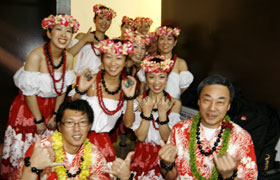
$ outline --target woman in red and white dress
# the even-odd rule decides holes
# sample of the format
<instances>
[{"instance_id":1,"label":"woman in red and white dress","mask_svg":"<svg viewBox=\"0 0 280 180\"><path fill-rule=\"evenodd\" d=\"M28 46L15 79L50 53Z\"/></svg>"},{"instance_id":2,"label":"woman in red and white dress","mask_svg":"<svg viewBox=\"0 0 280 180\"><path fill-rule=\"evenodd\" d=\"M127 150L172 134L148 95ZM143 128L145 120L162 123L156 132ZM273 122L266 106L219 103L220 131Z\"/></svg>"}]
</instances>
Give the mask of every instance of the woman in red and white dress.
<instances>
[{"instance_id":1,"label":"woman in red and white dress","mask_svg":"<svg viewBox=\"0 0 280 180\"><path fill-rule=\"evenodd\" d=\"M135 119L131 129L133 129L137 137L139 142L136 144L134 156L132 160L131 169L134 174L135 179L163 179L160 173L160 169L158 163L158 152L160 149L160 140L166 141L173 126L180 121L180 117L179 113L181 109L181 101L171 97L168 93L164 91L167 81L169 73L174 65L174 61L163 56L149 56L144 59L141 66L144 71L147 80L148 90L143 93L143 95L139 96L135 102L137 105L138 109L135 113Z\"/></svg>"},{"instance_id":2,"label":"woman in red and white dress","mask_svg":"<svg viewBox=\"0 0 280 180\"><path fill-rule=\"evenodd\" d=\"M93 109L94 113L94 121L91 128L91 132L89 133L88 137L92 143L98 146L108 162L111 162L115 160L115 152L108 134L114 127L119 117L123 114L123 119L125 127L129 127L132 125L134 118L134 114L133 101L135 97L136 80L131 76L126 76L123 70L125 66L128 53L133 52L133 47L131 43L127 42L125 43L120 40L104 40L100 41L99 48L101 55L102 63L104 70L99 71L96 75L92 75L92 71L89 69L85 70L80 78L79 84L75 88L75 93L73 90L70 94L73 99L81 98L87 100Z\"/></svg>"},{"instance_id":3,"label":"woman in red and white dress","mask_svg":"<svg viewBox=\"0 0 280 180\"><path fill-rule=\"evenodd\" d=\"M73 68L73 56L65 50L71 40L73 33L78 31L79 23L72 16L66 15L59 15L55 16L51 15L42 21L42 28L47 32L45 32L48 39L44 45L34 49L28 54L24 66L20 68L14 76L15 85L20 89L19 93L11 105L9 118L5 135L1 173L2 179L12 178L20 162L28 148L35 140L35 134L39 134L42 138L54 131L50 130L55 127L54 117L55 119L56 112L60 105L64 100L67 87L75 82L75 76L72 70Z\"/></svg>"},{"instance_id":4,"label":"woman in red and white dress","mask_svg":"<svg viewBox=\"0 0 280 180\"><path fill-rule=\"evenodd\" d=\"M94 17L93 21L95 25L95 31L92 32L90 27L87 33L79 33L72 41L69 46L68 50L73 56L77 56L74 69L76 74L80 76L85 69L89 68L96 74L100 69L101 61L100 56L100 52L96 46L100 40L104 40L109 38L105 33L110 28L113 18L116 17L116 12L112 9L101 4L97 4L93 6Z\"/></svg>"}]
</instances>

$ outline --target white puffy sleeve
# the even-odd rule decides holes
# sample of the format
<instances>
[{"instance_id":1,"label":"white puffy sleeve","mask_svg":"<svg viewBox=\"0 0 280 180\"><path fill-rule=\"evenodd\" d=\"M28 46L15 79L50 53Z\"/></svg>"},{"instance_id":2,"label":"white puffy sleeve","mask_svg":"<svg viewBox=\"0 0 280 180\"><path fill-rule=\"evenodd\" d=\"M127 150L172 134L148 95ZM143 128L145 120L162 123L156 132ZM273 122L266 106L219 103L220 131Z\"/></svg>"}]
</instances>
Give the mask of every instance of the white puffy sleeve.
<instances>
[{"instance_id":1,"label":"white puffy sleeve","mask_svg":"<svg viewBox=\"0 0 280 180\"><path fill-rule=\"evenodd\" d=\"M39 80L40 72L34 72L26 71L25 72L24 67L21 67L16 73L13 78L14 78L14 82L16 86L20 89L25 96L30 96L38 94L39 92L40 81Z\"/></svg>"},{"instance_id":2,"label":"white puffy sleeve","mask_svg":"<svg viewBox=\"0 0 280 180\"><path fill-rule=\"evenodd\" d=\"M137 73L138 78L140 81L141 82L142 82L146 83L145 73L141 68Z\"/></svg>"},{"instance_id":3,"label":"white puffy sleeve","mask_svg":"<svg viewBox=\"0 0 280 180\"><path fill-rule=\"evenodd\" d=\"M140 124L141 124L142 118L140 117L140 113L142 113L138 111L136 112L135 113L135 118L134 122L130 128L134 131L139 128Z\"/></svg>"},{"instance_id":4,"label":"white puffy sleeve","mask_svg":"<svg viewBox=\"0 0 280 180\"><path fill-rule=\"evenodd\" d=\"M171 130L175 124L181 121L180 116L180 114L178 113L174 113L172 112L168 115L169 121L168 125Z\"/></svg>"},{"instance_id":5,"label":"white puffy sleeve","mask_svg":"<svg viewBox=\"0 0 280 180\"><path fill-rule=\"evenodd\" d=\"M68 46L68 48L70 48L74 46L74 45L78 43L79 40L77 39L72 39Z\"/></svg>"},{"instance_id":6,"label":"white puffy sleeve","mask_svg":"<svg viewBox=\"0 0 280 180\"><path fill-rule=\"evenodd\" d=\"M189 87L191 83L192 83L194 78L193 74L189 71L181 71L179 77L180 75L179 86L181 88L185 88Z\"/></svg>"}]
</instances>

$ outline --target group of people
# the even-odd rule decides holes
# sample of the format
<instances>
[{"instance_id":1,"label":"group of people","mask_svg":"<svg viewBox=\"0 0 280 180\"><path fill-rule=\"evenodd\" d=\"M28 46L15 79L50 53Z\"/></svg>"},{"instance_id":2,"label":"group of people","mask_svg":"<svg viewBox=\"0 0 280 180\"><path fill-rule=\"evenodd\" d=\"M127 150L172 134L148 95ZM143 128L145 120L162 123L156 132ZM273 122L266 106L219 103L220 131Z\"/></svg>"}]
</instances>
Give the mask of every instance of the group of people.
<instances>
[{"instance_id":1,"label":"group of people","mask_svg":"<svg viewBox=\"0 0 280 180\"><path fill-rule=\"evenodd\" d=\"M117 38L111 39L105 34L116 15L115 11L108 7L99 4L93 6L95 31L89 29L87 33L79 33L72 41L72 35L79 30L79 22L70 15L51 15L43 20L41 25L45 32L46 40L45 44L33 50L28 54L24 66L18 70L14 77L15 84L20 90L11 107L5 137L1 170L1 179L110 179L114 178L125 179L229 179L257 179L257 169L254 148L250 135L240 127L232 122L226 114L234 97L234 91L230 82L222 76L212 76L205 79L198 87L199 98L198 102L200 113L193 118L181 121L180 116L181 107L180 96L189 86L193 80L193 75L188 69L186 61L178 57L173 51L180 33L180 29L169 26L158 27L155 32L148 32L153 21L149 18L139 17L134 19L124 16L122 20L121 28L122 34ZM138 140L133 152L128 153L125 159L117 158L109 134L115 127L120 118L123 126L132 130ZM74 88L66 95L67 88L76 83ZM74 64L74 56L78 57Z\"/></svg>"}]
</instances>

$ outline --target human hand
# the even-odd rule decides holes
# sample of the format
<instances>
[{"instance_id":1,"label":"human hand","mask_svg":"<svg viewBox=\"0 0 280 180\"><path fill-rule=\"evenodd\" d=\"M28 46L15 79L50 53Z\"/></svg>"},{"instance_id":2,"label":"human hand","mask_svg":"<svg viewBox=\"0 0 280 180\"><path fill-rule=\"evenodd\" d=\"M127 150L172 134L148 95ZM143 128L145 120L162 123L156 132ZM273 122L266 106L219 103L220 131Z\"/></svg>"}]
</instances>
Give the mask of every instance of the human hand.
<instances>
[{"instance_id":1,"label":"human hand","mask_svg":"<svg viewBox=\"0 0 280 180\"><path fill-rule=\"evenodd\" d=\"M125 160L118 158L114 161L112 165L111 170L106 170L105 172L109 173L121 179L129 179L131 173L130 170L130 166L132 157L134 154L134 152L129 152L127 155Z\"/></svg>"},{"instance_id":2,"label":"human hand","mask_svg":"<svg viewBox=\"0 0 280 180\"><path fill-rule=\"evenodd\" d=\"M95 38L94 40L94 36L91 32L91 28L92 30L91 26L86 34L85 33L82 39L87 43L94 42Z\"/></svg>"},{"instance_id":3,"label":"human hand","mask_svg":"<svg viewBox=\"0 0 280 180\"><path fill-rule=\"evenodd\" d=\"M93 78L92 72L90 68L86 68L88 69L85 69L80 77L78 88L78 89L80 92L84 92L88 90L93 84L94 86L95 78Z\"/></svg>"},{"instance_id":4,"label":"human hand","mask_svg":"<svg viewBox=\"0 0 280 180\"><path fill-rule=\"evenodd\" d=\"M159 158L163 161L166 166L170 166L174 161L175 163L175 161L177 154L177 147L171 144L165 144L163 140L160 140L161 150L160 148L158 155L159 153Z\"/></svg>"},{"instance_id":5,"label":"human hand","mask_svg":"<svg viewBox=\"0 0 280 180\"><path fill-rule=\"evenodd\" d=\"M150 116L151 113L156 101L156 99L152 97L146 96L145 98L141 100L140 105L142 111L145 116Z\"/></svg>"},{"instance_id":6,"label":"human hand","mask_svg":"<svg viewBox=\"0 0 280 180\"><path fill-rule=\"evenodd\" d=\"M54 114L49 121L47 125L48 128L54 130L55 130L56 127L55 116Z\"/></svg>"},{"instance_id":7,"label":"human hand","mask_svg":"<svg viewBox=\"0 0 280 180\"><path fill-rule=\"evenodd\" d=\"M214 158L214 162L216 166L218 172L224 179L227 178L231 177L233 174L235 168L236 170L237 163L238 162L234 159L226 152L222 155L217 155L214 151L213 156Z\"/></svg>"},{"instance_id":8,"label":"human hand","mask_svg":"<svg viewBox=\"0 0 280 180\"><path fill-rule=\"evenodd\" d=\"M33 152L30 158L30 162L32 167L34 167L38 169L44 169L48 167L52 167L62 165L64 165L64 162L59 162L61 163L55 162L55 153L51 145L47 147L42 147L41 144L41 138L37 135L35 135L36 139L36 140Z\"/></svg>"},{"instance_id":9,"label":"human hand","mask_svg":"<svg viewBox=\"0 0 280 180\"><path fill-rule=\"evenodd\" d=\"M40 135L42 135L46 129L46 124L45 126L44 122L43 122L39 124L36 124L36 133Z\"/></svg>"},{"instance_id":10,"label":"human hand","mask_svg":"<svg viewBox=\"0 0 280 180\"><path fill-rule=\"evenodd\" d=\"M136 86L137 82L134 77L130 76L127 76L127 79L122 81L122 89L126 97L133 97L135 94Z\"/></svg>"},{"instance_id":11,"label":"human hand","mask_svg":"<svg viewBox=\"0 0 280 180\"><path fill-rule=\"evenodd\" d=\"M164 96L163 96L157 101L157 105L159 114L166 114L172 107L174 103L174 102L169 100L169 99Z\"/></svg>"}]
</instances>

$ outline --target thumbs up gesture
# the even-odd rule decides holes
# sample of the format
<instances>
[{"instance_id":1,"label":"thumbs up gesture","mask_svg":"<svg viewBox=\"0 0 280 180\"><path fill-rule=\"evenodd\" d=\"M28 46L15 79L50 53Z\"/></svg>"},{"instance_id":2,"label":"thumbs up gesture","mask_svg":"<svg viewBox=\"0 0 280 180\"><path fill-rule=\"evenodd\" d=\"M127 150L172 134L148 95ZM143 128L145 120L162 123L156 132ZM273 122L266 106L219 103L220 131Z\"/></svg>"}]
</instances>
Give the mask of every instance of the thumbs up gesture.
<instances>
[{"instance_id":1,"label":"thumbs up gesture","mask_svg":"<svg viewBox=\"0 0 280 180\"><path fill-rule=\"evenodd\" d=\"M177 147L171 144L165 144L164 141L161 140L160 142L161 148L159 151L159 156L162 161L163 159L164 164L168 166L169 166L175 161L177 154Z\"/></svg>"},{"instance_id":2,"label":"thumbs up gesture","mask_svg":"<svg viewBox=\"0 0 280 180\"><path fill-rule=\"evenodd\" d=\"M55 162L55 153L52 147L53 146L46 147L42 147L41 144L41 139L38 135L34 135L36 136L36 140L33 152L30 158L31 165L32 167L36 167L38 169L44 169L48 167L52 167L57 166L64 165L64 163L61 163Z\"/></svg>"}]
</instances>

